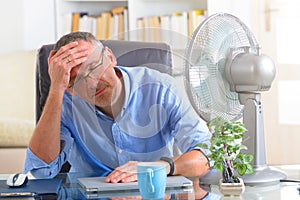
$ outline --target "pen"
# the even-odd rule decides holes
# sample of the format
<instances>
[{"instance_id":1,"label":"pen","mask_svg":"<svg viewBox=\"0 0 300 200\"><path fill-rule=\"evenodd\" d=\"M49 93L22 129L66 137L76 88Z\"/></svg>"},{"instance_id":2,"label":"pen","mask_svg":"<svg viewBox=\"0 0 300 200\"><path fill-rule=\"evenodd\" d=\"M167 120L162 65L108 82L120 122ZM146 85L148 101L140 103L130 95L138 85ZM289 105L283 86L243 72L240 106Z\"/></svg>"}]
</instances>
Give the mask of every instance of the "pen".
<instances>
[{"instance_id":1,"label":"pen","mask_svg":"<svg viewBox=\"0 0 300 200\"><path fill-rule=\"evenodd\" d=\"M4 193L0 193L0 197L19 197L30 196L34 196L35 193L29 192L8 192Z\"/></svg>"}]
</instances>

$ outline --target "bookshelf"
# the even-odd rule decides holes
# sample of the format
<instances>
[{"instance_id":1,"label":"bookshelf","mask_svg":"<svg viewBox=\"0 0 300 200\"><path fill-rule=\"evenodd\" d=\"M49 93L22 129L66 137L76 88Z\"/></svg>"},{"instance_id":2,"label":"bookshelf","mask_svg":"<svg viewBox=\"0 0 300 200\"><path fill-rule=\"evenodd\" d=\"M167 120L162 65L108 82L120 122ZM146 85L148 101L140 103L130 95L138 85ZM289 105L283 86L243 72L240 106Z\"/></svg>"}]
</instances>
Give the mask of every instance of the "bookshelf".
<instances>
[{"instance_id":1,"label":"bookshelf","mask_svg":"<svg viewBox=\"0 0 300 200\"><path fill-rule=\"evenodd\" d=\"M200 10L205 12L204 14L204 18L217 12L225 12L234 14L242 19L251 23L253 18L251 12L257 10L255 6L259 0L246 0L242 1L236 0L225 0L221 5L219 0L55 0L55 36L56 40L65 34L71 31L71 14L77 12L79 13L86 12L93 17L99 15L103 12L108 12L117 7L127 7L127 12L128 20L127 24L128 28L128 36L121 38L136 41L150 41L165 42L171 45L172 49L174 52L174 65L178 67L174 72L179 74L183 71L184 55L184 49L185 49L191 33L188 27L182 32L178 30L182 24L189 23L180 21L175 22L173 27L163 28L156 29L156 25L149 26L149 24L145 26L150 28L141 28L139 22L145 20L149 23L147 20L154 17L159 18L159 22L162 23L162 17L178 15L189 15L190 11ZM110 35L109 39L121 39L113 35ZM253 27L257 24L255 23L249 25ZM155 35L159 35L159 39L155 38ZM156 20L158 19L154 19L154 25Z\"/></svg>"},{"instance_id":2,"label":"bookshelf","mask_svg":"<svg viewBox=\"0 0 300 200\"><path fill-rule=\"evenodd\" d=\"M160 22L160 17L167 16L171 17L174 13L183 13L187 15L188 12L192 10L207 10L207 0L128 0L55 0L55 14L56 18L55 35L56 40L65 34L71 31L72 13L82 13L87 12L90 16L99 15L103 12L111 11L113 8L120 7L126 7L128 11L128 34L122 39L126 39L136 41L163 42L170 44L175 52L174 61L179 63L176 65L182 65L183 50L187 44L188 38L188 27L183 34L179 29L180 29L179 25L184 24L181 21L173 22L176 26L178 30L175 30L170 27L164 28L163 29L155 27L155 28L150 24L143 28L138 26L138 20L148 20L148 18L156 18L155 20ZM114 35L110 35L109 39L120 39Z\"/></svg>"},{"instance_id":3,"label":"bookshelf","mask_svg":"<svg viewBox=\"0 0 300 200\"><path fill-rule=\"evenodd\" d=\"M114 8L119 7L127 7L128 5L128 1L126 0L117 0L119 1L113 0L55 0L55 36L56 40L60 38L63 35L67 33L71 32L72 22L72 14L75 13L87 13L91 16L95 16L99 15L104 12L110 11Z\"/></svg>"},{"instance_id":4,"label":"bookshelf","mask_svg":"<svg viewBox=\"0 0 300 200\"><path fill-rule=\"evenodd\" d=\"M60 38L63 35L70 32L70 28L71 14L75 12L86 12L90 15L99 15L103 12L107 12L114 8L119 7L128 7L128 28L130 32L132 32L131 40L138 40L134 32L140 27L137 27L137 19L153 16L171 15L176 12L185 12L196 9L207 10L207 6L206 0L201 1L197 0L166 0L162 1L156 0L55 0L55 14L56 18L55 35L56 39Z\"/></svg>"}]
</instances>

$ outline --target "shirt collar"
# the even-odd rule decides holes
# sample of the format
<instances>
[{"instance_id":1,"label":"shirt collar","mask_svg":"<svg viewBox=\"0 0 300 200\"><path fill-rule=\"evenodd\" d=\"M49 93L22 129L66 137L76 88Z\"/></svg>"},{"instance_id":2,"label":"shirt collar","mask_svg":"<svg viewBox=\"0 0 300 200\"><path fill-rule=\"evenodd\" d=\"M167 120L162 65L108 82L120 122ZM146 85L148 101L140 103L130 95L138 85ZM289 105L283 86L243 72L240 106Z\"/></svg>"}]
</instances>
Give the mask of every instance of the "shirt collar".
<instances>
[{"instance_id":1,"label":"shirt collar","mask_svg":"<svg viewBox=\"0 0 300 200\"><path fill-rule=\"evenodd\" d=\"M118 66L115 68L118 68L122 74L124 86L125 93L124 102L122 109L120 113L120 116L122 116L128 105L130 90L131 86L130 88L130 80L128 75L124 69L122 67Z\"/></svg>"}]
</instances>

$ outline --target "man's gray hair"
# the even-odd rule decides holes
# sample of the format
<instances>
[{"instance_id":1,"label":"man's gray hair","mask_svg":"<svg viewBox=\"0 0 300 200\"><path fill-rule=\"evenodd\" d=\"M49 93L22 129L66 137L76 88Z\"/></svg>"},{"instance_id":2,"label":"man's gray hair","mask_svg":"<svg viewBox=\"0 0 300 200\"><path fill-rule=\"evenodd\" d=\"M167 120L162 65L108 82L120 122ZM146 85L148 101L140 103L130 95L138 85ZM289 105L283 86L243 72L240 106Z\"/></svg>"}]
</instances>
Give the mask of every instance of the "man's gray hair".
<instances>
[{"instance_id":1,"label":"man's gray hair","mask_svg":"<svg viewBox=\"0 0 300 200\"><path fill-rule=\"evenodd\" d=\"M98 40L96 39L94 35L88 32L72 32L68 34L61 37L56 43L54 47L54 50L57 51L63 46L65 46L65 45L75 41L82 40L89 42L96 45L101 45L102 47L102 43Z\"/></svg>"}]
</instances>

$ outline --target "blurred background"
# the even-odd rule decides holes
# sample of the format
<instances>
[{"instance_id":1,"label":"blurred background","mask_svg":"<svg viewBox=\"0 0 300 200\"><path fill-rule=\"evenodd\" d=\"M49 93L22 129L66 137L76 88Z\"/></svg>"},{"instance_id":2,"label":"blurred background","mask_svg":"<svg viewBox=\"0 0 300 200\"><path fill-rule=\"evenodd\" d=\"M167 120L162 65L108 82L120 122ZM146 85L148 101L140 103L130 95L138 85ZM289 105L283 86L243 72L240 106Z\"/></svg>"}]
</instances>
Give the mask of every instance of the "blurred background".
<instances>
[{"instance_id":1,"label":"blurred background","mask_svg":"<svg viewBox=\"0 0 300 200\"><path fill-rule=\"evenodd\" d=\"M279 165L300 164L300 147L298 143L300 139L300 67L299 63L300 29L298 25L300 17L300 3L296 0L225 0L221 1L213 0L188 0L184 1L178 0L168 0L164 1L152 0L124 0L120 1L110 0L89 1L81 0L12 0L0 2L0 22L1 26L0 39L0 149L0 173L9 173L23 170L22 169L26 147L35 125L35 62L38 49L43 44L53 43L63 34L72 30L65 25L72 22L65 22L72 18L74 12L92 12L91 16L120 6L128 8L128 31L134 32L138 28L137 21L146 16L173 14L183 8L187 11L198 8L204 12L202 16L206 17L217 12L227 12L235 15L248 25L255 35L264 53L272 57L276 65L277 74L270 90L262 94L262 100L264 109L265 134L267 161L269 165ZM176 63L176 55L174 59L180 74L182 63ZM185 38L191 36L181 33Z\"/></svg>"}]
</instances>

